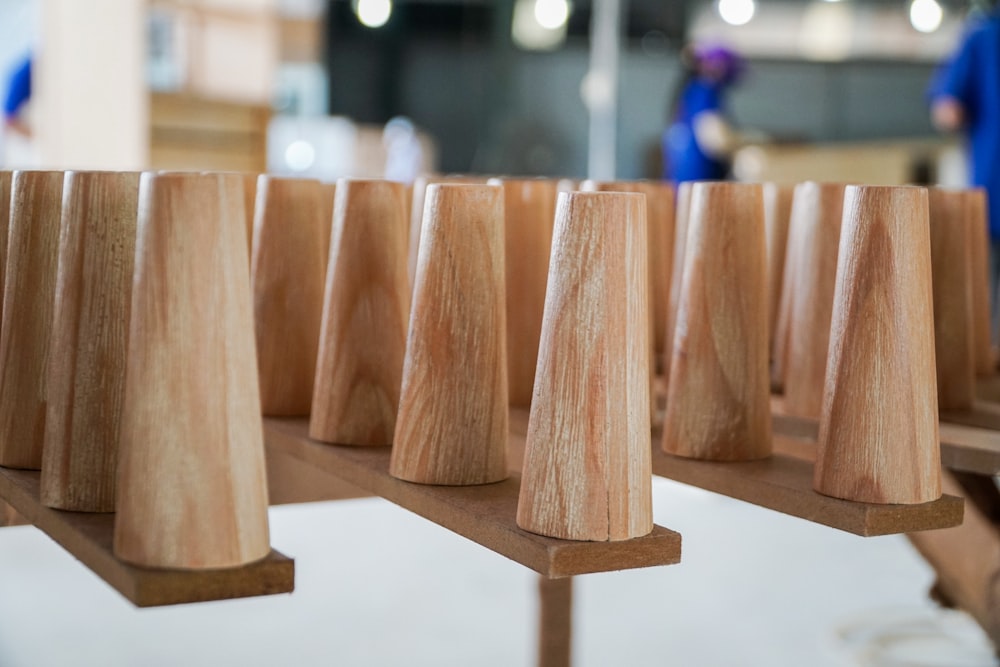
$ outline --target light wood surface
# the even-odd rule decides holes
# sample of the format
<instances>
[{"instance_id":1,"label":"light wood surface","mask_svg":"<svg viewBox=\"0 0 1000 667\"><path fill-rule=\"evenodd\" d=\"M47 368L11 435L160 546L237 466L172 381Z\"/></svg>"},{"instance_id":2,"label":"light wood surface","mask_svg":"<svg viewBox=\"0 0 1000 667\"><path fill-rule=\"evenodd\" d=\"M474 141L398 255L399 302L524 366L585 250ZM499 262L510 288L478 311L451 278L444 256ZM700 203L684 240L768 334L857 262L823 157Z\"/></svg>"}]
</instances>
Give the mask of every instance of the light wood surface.
<instances>
[{"instance_id":1,"label":"light wood surface","mask_svg":"<svg viewBox=\"0 0 1000 667\"><path fill-rule=\"evenodd\" d=\"M410 296L406 271L408 230L405 214L405 185L388 181L370 180L340 180L338 187L333 223L332 247L326 281L319 358L316 369L309 436L322 441L341 444L376 446L392 444L400 395Z\"/></svg>"},{"instance_id":2,"label":"light wood surface","mask_svg":"<svg viewBox=\"0 0 1000 667\"><path fill-rule=\"evenodd\" d=\"M325 259L323 253L326 221L322 219L325 194L319 181L262 175L259 179L255 218L251 279L262 413L271 416L304 416L309 414L313 395L323 304Z\"/></svg>"},{"instance_id":3,"label":"light wood surface","mask_svg":"<svg viewBox=\"0 0 1000 667\"><path fill-rule=\"evenodd\" d=\"M807 182L796 185L791 212L797 235L794 262L790 317L788 324L783 383L786 409L794 415L818 417L821 413L827 361L843 207L844 184Z\"/></svg>"},{"instance_id":4,"label":"light wood surface","mask_svg":"<svg viewBox=\"0 0 1000 667\"><path fill-rule=\"evenodd\" d=\"M789 354L793 305L798 284L797 275L799 260L803 255L802 247L806 237L804 223L806 218L793 216L790 210L781 285L778 297L774 328L770 336L770 381L772 390L781 394L784 390L784 382ZM794 207L794 189L793 191L793 209Z\"/></svg>"},{"instance_id":5,"label":"light wood surface","mask_svg":"<svg viewBox=\"0 0 1000 667\"><path fill-rule=\"evenodd\" d=\"M769 349L773 349L775 331L777 326L778 310L784 272L790 215L794 187L786 184L764 183L763 188L764 218L768 267L768 275Z\"/></svg>"},{"instance_id":6,"label":"light wood surface","mask_svg":"<svg viewBox=\"0 0 1000 667\"><path fill-rule=\"evenodd\" d=\"M625 541L597 542L564 540L542 536L522 530L514 523L521 477L516 472L500 483L468 486L448 486L411 484L389 475L390 448L369 447L365 448L330 445L308 439L306 419L267 419L265 423L265 437L268 448L292 456L350 482L359 488L390 501L531 569L546 577L555 578L591 573L674 564L680 561L681 539L678 533L656 525L648 536Z\"/></svg>"},{"instance_id":7,"label":"light wood surface","mask_svg":"<svg viewBox=\"0 0 1000 667\"><path fill-rule=\"evenodd\" d=\"M5 501L109 585L138 607L151 607L285 593L294 591L294 561L275 551L269 550L261 560L242 567L208 570L182 570L149 568L132 565L116 558L112 549L115 514L69 512L48 508L39 501L39 472L0 469L0 501Z\"/></svg>"},{"instance_id":8,"label":"light wood surface","mask_svg":"<svg viewBox=\"0 0 1000 667\"><path fill-rule=\"evenodd\" d=\"M264 558L269 552L266 482L250 296L241 187L233 187L218 175L144 174L141 179L125 398L121 431L117 515L113 550L120 559L150 567L189 569L232 567Z\"/></svg>"},{"instance_id":9,"label":"light wood surface","mask_svg":"<svg viewBox=\"0 0 1000 667\"><path fill-rule=\"evenodd\" d=\"M698 183L693 190L684 269L667 396L662 445L665 452L687 457L724 461L749 460L768 456L771 447L768 369L766 264L761 185L725 183Z\"/></svg>"},{"instance_id":10,"label":"light wood surface","mask_svg":"<svg viewBox=\"0 0 1000 667\"><path fill-rule=\"evenodd\" d=\"M18 171L13 174L9 238L4 289L4 314L0 332L0 394L4 397L0 404L0 466L36 470L41 468L45 429L47 364L59 250L59 228L63 180L63 171Z\"/></svg>"},{"instance_id":11,"label":"light wood surface","mask_svg":"<svg viewBox=\"0 0 1000 667\"><path fill-rule=\"evenodd\" d=\"M963 410L972 408L975 397L975 367L972 298L971 226L968 221L970 201L966 192L931 188L928 192L935 351L938 404L941 410Z\"/></svg>"},{"instance_id":12,"label":"light wood surface","mask_svg":"<svg viewBox=\"0 0 1000 667\"><path fill-rule=\"evenodd\" d=\"M989 244L988 219L987 215L988 205L986 192L981 188L974 188L969 191L969 221L972 249L971 259L972 277L973 338L976 372L977 376L990 376L995 374L995 361L992 345L992 322L990 302L996 295L990 295Z\"/></svg>"},{"instance_id":13,"label":"light wood surface","mask_svg":"<svg viewBox=\"0 0 1000 667\"><path fill-rule=\"evenodd\" d=\"M41 500L46 506L73 511L114 512L119 431L124 393L127 341L135 249L139 175L135 172L67 172L64 181L59 256L47 374L47 400L41 480Z\"/></svg>"},{"instance_id":14,"label":"light wood surface","mask_svg":"<svg viewBox=\"0 0 1000 667\"><path fill-rule=\"evenodd\" d=\"M672 361L677 315L683 279L683 273L691 206L691 196L694 182L682 182L677 187L675 202L675 226L668 306L664 345L664 375L669 376Z\"/></svg>"},{"instance_id":15,"label":"light wood surface","mask_svg":"<svg viewBox=\"0 0 1000 667\"><path fill-rule=\"evenodd\" d=\"M531 402L543 315L557 193L555 181L540 179L491 179L489 183L503 186L504 190L507 353L509 402L513 406L529 407Z\"/></svg>"},{"instance_id":16,"label":"light wood surface","mask_svg":"<svg viewBox=\"0 0 1000 667\"><path fill-rule=\"evenodd\" d=\"M506 446L508 436L503 193L501 186L438 184L427 187L413 302L408 329L402 384L390 472L396 477L412 482L453 485L482 484L503 480L507 475Z\"/></svg>"},{"instance_id":17,"label":"light wood surface","mask_svg":"<svg viewBox=\"0 0 1000 667\"><path fill-rule=\"evenodd\" d=\"M528 428L517 521L520 528L551 537L580 540L623 540L647 534L652 528L651 482L648 456L650 437L648 280L646 241L647 228L645 199L638 194L578 192L559 195L535 387Z\"/></svg>"},{"instance_id":18,"label":"light wood surface","mask_svg":"<svg viewBox=\"0 0 1000 667\"><path fill-rule=\"evenodd\" d=\"M927 190L920 187L847 186L845 199L826 386L820 424L815 489L829 496L878 503L926 503L941 496L939 439L935 372Z\"/></svg>"},{"instance_id":19,"label":"light wood surface","mask_svg":"<svg viewBox=\"0 0 1000 667\"><path fill-rule=\"evenodd\" d=\"M330 252L330 246L332 235L334 203L336 192L336 184L326 183L321 183L322 196L320 202L320 211L319 216L322 221L323 238L322 253L324 260L324 277L326 274Z\"/></svg>"},{"instance_id":20,"label":"light wood surface","mask_svg":"<svg viewBox=\"0 0 1000 667\"><path fill-rule=\"evenodd\" d=\"M259 175L253 172L238 173L238 176L241 180L243 189L244 212L247 238L247 246L252 262L253 246L254 222L256 206L257 183Z\"/></svg>"}]
</instances>

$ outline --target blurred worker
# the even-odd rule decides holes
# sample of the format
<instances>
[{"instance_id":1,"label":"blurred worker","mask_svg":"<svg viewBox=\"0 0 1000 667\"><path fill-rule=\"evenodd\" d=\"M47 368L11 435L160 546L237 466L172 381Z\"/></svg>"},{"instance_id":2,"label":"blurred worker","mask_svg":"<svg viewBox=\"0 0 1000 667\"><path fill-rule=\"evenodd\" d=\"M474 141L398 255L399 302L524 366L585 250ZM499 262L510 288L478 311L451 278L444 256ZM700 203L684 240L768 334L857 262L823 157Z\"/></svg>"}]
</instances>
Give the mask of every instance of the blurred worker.
<instances>
[{"instance_id":1,"label":"blurred worker","mask_svg":"<svg viewBox=\"0 0 1000 667\"><path fill-rule=\"evenodd\" d=\"M741 77L745 68L744 60L733 51L721 46L701 47L688 45L681 53L683 74L672 98L669 113L669 124L663 135L662 143L664 168L664 178L675 182L722 179L728 174L732 155L743 142L743 138L725 118L724 95Z\"/></svg>"},{"instance_id":2,"label":"blurred worker","mask_svg":"<svg viewBox=\"0 0 1000 667\"><path fill-rule=\"evenodd\" d=\"M27 103L31 96L31 57L25 57L11 72L6 89L3 108L5 129L21 135L27 137L31 134L25 111Z\"/></svg>"}]
</instances>

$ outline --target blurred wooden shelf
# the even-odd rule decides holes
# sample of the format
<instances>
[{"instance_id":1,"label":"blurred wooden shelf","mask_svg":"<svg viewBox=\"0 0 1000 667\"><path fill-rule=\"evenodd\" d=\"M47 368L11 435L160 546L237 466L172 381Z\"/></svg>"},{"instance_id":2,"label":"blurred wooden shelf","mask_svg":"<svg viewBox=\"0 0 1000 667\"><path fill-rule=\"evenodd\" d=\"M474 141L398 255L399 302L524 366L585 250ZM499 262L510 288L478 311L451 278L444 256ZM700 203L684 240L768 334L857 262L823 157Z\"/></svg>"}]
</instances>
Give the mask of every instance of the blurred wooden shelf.
<instances>
[{"instance_id":1,"label":"blurred wooden shelf","mask_svg":"<svg viewBox=\"0 0 1000 667\"><path fill-rule=\"evenodd\" d=\"M356 447L331 445L312 440L308 436L308 421L304 419L265 419L265 444L270 451L289 455L344 480L354 486L390 501L486 547L550 578L679 563L681 554L681 535L657 525L649 536L618 542L586 542L555 539L529 533L518 528L515 521L520 479L516 472L503 482L479 486L449 487L414 484L393 478L388 474L390 451L389 447ZM511 462L519 465L515 454Z\"/></svg>"},{"instance_id":2,"label":"blurred wooden shelf","mask_svg":"<svg viewBox=\"0 0 1000 667\"><path fill-rule=\"evenodd\" d=\"M294 561L274 550L263 560L238 568L192 571L149 569L128 564L116 558L112 550L114 514L67 512L44 507L39 500L39 472L0 468L0 497L28 521L41 530L116 590L138 607L161 606L285 593L294 591Z\"/></svg>"}]
</instances>

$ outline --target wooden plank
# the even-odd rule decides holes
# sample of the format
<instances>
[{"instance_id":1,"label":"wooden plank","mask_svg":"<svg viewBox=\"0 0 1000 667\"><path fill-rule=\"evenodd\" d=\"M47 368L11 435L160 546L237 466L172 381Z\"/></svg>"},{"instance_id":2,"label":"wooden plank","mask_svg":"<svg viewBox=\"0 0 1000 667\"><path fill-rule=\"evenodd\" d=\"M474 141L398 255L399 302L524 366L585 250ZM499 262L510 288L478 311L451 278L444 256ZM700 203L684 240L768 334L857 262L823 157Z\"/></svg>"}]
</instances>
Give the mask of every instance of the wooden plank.
<instances>
[{"instance_id":1,"label":"wooden plank","mask_svg":"<svg viewBox=\"0 0 1000 667\"><path fill-rule=\"evenodd\" d=\"M674 564L680 562L681 540L679 533L657 526L649 536L616 542L587 542L555 539L529 533L517 527L515 520L520 478L516 473L498 483L477 486L451 487L415 484L393 478L388 474L390 451L389 447L354 447L323 444L308 438L308 422L304 419L283 419L265 418L265 444L271 450L290 455L334 475L366 491L382 497L536 571L550 578L590 573Z\"/></svg>"},{"instance_id":2,"label":"wooden plank","mask_svg":"<svg viewBox=\"0 0 1000 667\"><path fill-rule=\"evenodd\" d=\"M936 501L912 505L878 504L849 501L822 495L813 490L813 466L811 461L783 453L778 446L770 458L756 461L717 463L671 456L663 453L654 445L653 458L653 472L657 475L865 537L952 527L961 524L963 515L963 500L946 494Z\"/></svg>"},{"instance_id":3,"label":"wooden plank","mask_svg":"<svg viewBox=\"0 0 1000 667\"><path fill-rule=\"evenodd\" d=\"M943 466L948 469L992 476L1000 473L1000 432L942 421L938 427L941 441L941 461ZM780 399L772 396L772 415L774 432L776 436L805 440L815 444L818 431L818 420L793 416L782 413Z\"/></svg>"},{"instance_id":4,"label":"wooden plank","mask_svg":"<svg viewBox=\"0 0 1000 667\"><path fill-rule=\"evenodd\" d=\"M228 569L193 571L150 569L133 566L117 559L112 552L114 515L109 513L84 513L59 511L42 506L39 499L39 472L0 468L0 500L6 502L139 608L293 592L294 588L294 561L273 550L264 559L246 566Z\"/></svg>"}]
</instances>

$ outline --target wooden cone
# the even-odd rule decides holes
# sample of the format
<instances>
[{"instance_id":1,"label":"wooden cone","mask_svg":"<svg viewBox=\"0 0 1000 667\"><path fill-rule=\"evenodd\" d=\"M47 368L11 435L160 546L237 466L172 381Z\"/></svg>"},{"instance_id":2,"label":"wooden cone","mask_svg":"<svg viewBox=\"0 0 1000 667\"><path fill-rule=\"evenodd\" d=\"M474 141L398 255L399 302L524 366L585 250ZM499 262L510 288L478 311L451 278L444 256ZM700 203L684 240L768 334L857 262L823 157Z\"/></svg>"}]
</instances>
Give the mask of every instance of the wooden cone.
<instances>
[{"instance_id":1,"label":"wooden cone","mask_svg":"<svg viewBox=\"0 0 1000 667\"><path fill-rule=\"evenodd\" d=\"M971 199L969 216L972 250L971 258L972 278L973 338L976 375L981 376L990 376L995 372L992 345L992 320L990 304L992 298L998 297L989 293L992 288L990 276L988 255L989 241L987 208L988 204L985 191L981 188L973 188L968 195Z\"/></svg>"},{"instance_id":2,"label":"wooden cone","mask_svg":"<svg viewBox=\"0 0 1000 667\"><path fill-rule=\"evenodd\" d=\"M509 404L513 406L528 407L531 401L543 313L557 192L555 181L538 179L522 180L491 179L490 184L502 185L504 189L507 349Z\"/></svg>"},{"instance_id":3,"label":"wooden cone","mask_svg":"<svg viewBox=\"0 0 1000 667\"><path fill-rule=\"evenodd\" d=\"M664 375L669 376L674 344L674 339L681 288L691 205L691 198L694 182L683 182L678 185L676 195L676 202L675 225L669 297L664 346Z\"/></svg>"},{"instance_id":4,"label":"wooden cone","mask_svg":"<svg viewBox=\"0 0 1000 667\"><path fill-rule=\"evenodd\" d=\"M401 183L373 180L340 180L334 217L333 245L327 279L309 434L314 439L339 444L383 446L392 444L400 395L410 293L406 271L408 228L405 212L405 186Z\"/></svg>"},{"instance_id":5,"label":"wooden cone","mask_svg":"<svg viewBox=\"0 0 1000 667\"><path fill-rule=\"evenodd\" d=\"M47 364L59 250L59 226L64 174L58 171L16 171L12 176L9 239L4 290L3 322L0 326L0 427L0 466L36 470L41 468L45 428Z\"/></svg>"},{"instance_id":6,"label":"wooden cone","mask_svg":"<svg viewBox=\"0 0 1000 667\"><path fill-rule=\"evenodd\" d=\"M138 229L131 311L125 401L122 416L114 552L119 558L142 566L182 569L233 567L260 559L270 553L267 516L268 501L250 293L249 289L242 188L216 175L143 174L140 183Z\"/></svg>"},{"instance_id":7,"label":"wooden cone","mask_svg":"<svg viewBox=\"0 0 1000 667\"><path fill-rule=\"evenodd\" d=\"M127 341L135 249L139 173L67 172L64 183L58 268L47 374L47 405L40 492L42 504L59 509L89 512L114 512L119 431L124 393Z\"/></svg>"},{"instance_id":8,"label":"wooden cone","mask_svg":"<svg viewBox=\"0 0 1000 667\"><path fill-rule=\"evenodd\" d=\"M646 202L637 194L580 192L559 195L536 383L529 421L516 524L524 530L557 538L596 541L617 541L645 535L652 531L649 390L648 378L649 348Z\"/></svg>"},{"instance_id":9,"label":"wooden cone","mask_svg":"<svg viewBox=\"0 0 1000 667\"><path fill-rule=\"evenodd\" d=\"M325 192L317 180L260 176L255 221L251 276L262 413L268 416L302 416L310 414L323 306L324 256L324 229L331 221L323 219Z\"/></svg>"},{"instance_id":10,"label":"wooden cone","mask_svg":"<svg viewBox=\"0 0 1000 667\"><path fill-rule=\"evenodd\" d=\"M322 193L319 217L322 222L323 241L322 242L322 252L324 260L323 270L324 276L326 275L330 253L330 246L332 234L334 205L336 190L336 184L322 183L321 188Z\"/></svg>"},{"instance_id":11,"label":"wooden cone","mask_svg":"<svg viewBox=\"0 0 1000 667\"><path fill-rule=\"evenodd\" d=\"M975 400L975 361L973 343L971 228L969 221L969 209L972 204L968 191L954 191L932 188L929 192L929 219L935 350L938 405L941 410L966 410L972 408Z\"/></svg>"},{"instance_id":12,"label":"wooden cone","mask_svg":"<svg viewBox=\"0 0 1000 667\"><path fill-rule=\"evenodd\" d=\"M722 461L738 461L765 458L771 453L771 429L767 365L767 313L766 264L761 185L725 183L698 183L693 188L684 271L673 352L662 445L665 452L686 457Z\"/></svg>"},{"instance_id":13,"label":"wooden cone","mask_svg":"<svg viewBox=\"0 0 1000 667\"><path fill-rule=\"evenodd\" d=\"M507 478L508 397L505 331L503 193L500 186L441 184L427 187L413 302L408 330L402 387L390 466L391 475L412 482L448 485L469 485L495 482Z\"/></svg>"},{"instance_id":14,"label":"wooden cone","mask_svg":"<svg viewBox=\"0 0 1000 667\"><path fill-rule=\"evenodd\" d=\"M777 326L778 312L787 250L789 224L794 186L766 182L763 186L764 214L768 269L769 345L773 350L774 336Z\"/></svg>"},{"instance_id":15,"label":"wooden cone","mask_svg":"<svg viewBox=\"0 0 1000 667\"><path fill-rule=\"evenodd\" d=\"M843 208L844 184L806 182L795 187L791 216L797 229L795 267L793 271L794 287L792 292L784 364L784 407L787 412L794 415L818 419L822 408L824 387L837 268L837 259Z\"/></svg>"},{"instance_id":16,"label":"wooden cone","mask_svg":"<svg viewBox=\"0 0 1000 667\"><path fill-rule=\"evenodd\" d=\"M927 192L924 188L900 187L850 186L846 188L829 359L814 476L814 488L825 495L871 503L925 503L941 497L941 477L935 372Z\"/></svg>"},{"instance_id":17,"label":"wooden cone","mask_svg":"<svg viewBox=\"0 0 1000 667\"><path fill-rule=\"evenodd\" d=\"M242 181L244 204L244 217L246 229L247 246L250 258L252 257L253 249L254 220L256 207L255 205L257 192L258 174L254 173L241 173L236 175Z\"/></svg>"}]
</instances>

